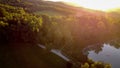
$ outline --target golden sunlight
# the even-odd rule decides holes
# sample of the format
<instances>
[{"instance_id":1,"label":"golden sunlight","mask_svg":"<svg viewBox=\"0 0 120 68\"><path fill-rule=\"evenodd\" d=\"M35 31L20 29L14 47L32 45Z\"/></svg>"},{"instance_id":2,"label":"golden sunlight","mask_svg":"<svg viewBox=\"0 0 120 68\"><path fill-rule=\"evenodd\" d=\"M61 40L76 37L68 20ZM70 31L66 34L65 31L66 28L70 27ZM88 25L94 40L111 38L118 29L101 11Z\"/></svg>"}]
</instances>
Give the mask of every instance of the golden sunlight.
<instances>
[{"instance_id":1,"label":"golden sunlight","mask_svg":"<svg viewBox=\"0 0 120 68\"><path fill-rule=\"evenodd\" d=\"M120 0L49 0L51 1L55 1L55 2L59 1L67 3L71 5L84 7L87 8L97 10L107 11L112 9L119 8L120 8Z\"/></svg>"}]
</instances>

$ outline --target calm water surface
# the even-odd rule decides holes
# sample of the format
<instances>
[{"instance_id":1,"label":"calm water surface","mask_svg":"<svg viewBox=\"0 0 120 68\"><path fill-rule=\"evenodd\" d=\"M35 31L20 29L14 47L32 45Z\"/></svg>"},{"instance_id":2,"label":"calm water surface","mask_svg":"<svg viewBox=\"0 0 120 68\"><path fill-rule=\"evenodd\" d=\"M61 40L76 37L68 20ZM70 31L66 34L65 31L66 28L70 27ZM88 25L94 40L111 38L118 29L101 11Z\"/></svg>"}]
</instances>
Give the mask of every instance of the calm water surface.
<instances>
[{"instance_id":1,"label":"calm water surface","mask_svg":"<svg viewBox=\"0 0 120 68\"><path fill-rule=\"evenodd\" d=\"M113 44L115 45L111 44L102 44L101 48L102 49L96 52L97 51L93 49L88 51L88 57L94 60L95 61L100 61L111 64L112 66L112 68L120 68L120 48L119 48L114 47L117 45L117 47L120 45L120 44Z\"/></svg>"}]
</instances>

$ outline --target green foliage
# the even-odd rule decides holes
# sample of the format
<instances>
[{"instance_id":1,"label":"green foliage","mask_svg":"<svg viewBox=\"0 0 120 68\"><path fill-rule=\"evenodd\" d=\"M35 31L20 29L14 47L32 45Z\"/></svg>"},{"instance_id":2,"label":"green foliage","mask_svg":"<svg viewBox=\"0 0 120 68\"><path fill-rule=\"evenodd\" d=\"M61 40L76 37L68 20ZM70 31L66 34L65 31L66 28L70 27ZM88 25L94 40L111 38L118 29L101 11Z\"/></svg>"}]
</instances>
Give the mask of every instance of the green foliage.
<instances>
[{"instance_id":1,"label":"green foliage","mask_svg":"<svg viewBox=\"0 0 120 68\"><path fill-rule=\"evenodd\" d=\"M80 68L111 68L111 65L110 64L106 64L101 62L96 62L92 61L92 63L87 62L83 64L82 64Z\"/></svg>"},{"instance_id":2,"label":"green foliage","mask_svg":"<svg viewBox=\"0 0 120 68\"><path fill-rule=\"evenodd\" d=\"M3 21L0 21L0 27L3 27L8 26L8 23L4 23Z\"/></svg>"},{"instance_id":3,"label":"green foliage","mask_svg":"<svg viewBox=\"0 0 120 68\"><path fill-rule=\"evenodd\" d=\"M85 64L80 67L82 68L89 68L89 64L87 63L85 63Z\"/></svg>"},{"instance_id":4,"label":"green foliage","mask_svg":"<svg viewBox=\"0 0 120 68\"><path fill-rule=\"evenodd\" d=\"M1 4L0 7L3 7L1 8L0 8L1 12L0 10L0 21L1 19L0 24L0 26L4 27L0 29L1 30L5 32L6 33L8 33L3 36L6 37L7 37L5 42L7 41L10 42L22 42L20 41L25 42L33 42L31 41L35 42L36 41L32 41L36 39L35 35L37 35L34 33L39 32L39 30L42 24L42 18L38 17L40 18L38 18L35 16L31 14L26 13L23 8L17 8L10 6ZM1 39L2 41L2 38Z\"/></svg>"}]
</instances>

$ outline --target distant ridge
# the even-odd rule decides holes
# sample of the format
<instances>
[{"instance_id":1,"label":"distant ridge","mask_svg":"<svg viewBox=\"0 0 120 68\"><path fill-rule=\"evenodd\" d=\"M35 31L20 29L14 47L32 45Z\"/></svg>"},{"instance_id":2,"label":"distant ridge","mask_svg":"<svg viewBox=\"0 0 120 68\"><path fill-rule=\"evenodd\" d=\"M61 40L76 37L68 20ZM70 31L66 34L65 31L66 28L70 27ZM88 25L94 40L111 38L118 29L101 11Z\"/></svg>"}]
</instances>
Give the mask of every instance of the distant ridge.
<instances>
[{"instance_id":1,"label":"distant ridge","mask_svg":"<svg viewBox=\"0 0 120 68\"><path fill-rule=\"evenodd\" d=\"M101 11L88 9L86 8L72 6L61 2L54 2L50 1L36 0L0 0L0 3L11 5L16 7L20 7L24 8L27 12L38 14L43 14L58 15L75 15L75 17L77 13L77 16L86 15L102 15L100 14L104 15L105 13Z\"/></svg>"}]
</instances>

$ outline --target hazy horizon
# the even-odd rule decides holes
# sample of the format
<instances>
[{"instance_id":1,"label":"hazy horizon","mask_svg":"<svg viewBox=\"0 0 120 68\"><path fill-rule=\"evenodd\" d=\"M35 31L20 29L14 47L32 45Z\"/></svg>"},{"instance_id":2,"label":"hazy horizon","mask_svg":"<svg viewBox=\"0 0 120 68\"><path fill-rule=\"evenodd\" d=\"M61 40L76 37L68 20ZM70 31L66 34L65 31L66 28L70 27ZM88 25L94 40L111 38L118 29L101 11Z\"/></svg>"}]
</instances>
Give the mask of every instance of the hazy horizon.
<instances>
[{"instance_id":1,"label":"hazy horizon","mask_svg":"<svg viewBox=\"0 0 120 68\"><path fill-rule=\"evenodd\" d=\"M50 1L59 2L63 2L74 6L83 7L96 10L107 11L113 9L120 8L120 1L118 0L113 0L115 1L111 0L105 0L107 1L101 0L91 0L93 1L89 0L47 0Z\"/></svg>"}]
</instances>

